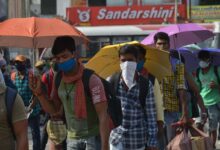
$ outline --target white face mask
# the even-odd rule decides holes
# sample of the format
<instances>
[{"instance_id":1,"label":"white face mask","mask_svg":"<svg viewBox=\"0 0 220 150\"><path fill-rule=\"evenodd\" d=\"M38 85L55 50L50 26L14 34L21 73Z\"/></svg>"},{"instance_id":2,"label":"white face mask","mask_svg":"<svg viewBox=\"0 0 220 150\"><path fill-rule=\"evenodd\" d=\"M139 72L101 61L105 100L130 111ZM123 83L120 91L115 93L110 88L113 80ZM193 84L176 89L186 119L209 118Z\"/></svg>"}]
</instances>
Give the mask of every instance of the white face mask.
<instances>
[{"instance_id":1,"label":"white face mask","mask_svg":"<svg viewBox=\"0 0 220 150\"><path fill-rule=\"evenodd\" d=\"M210 62L200 61L199 64L200 67L203 68L207 68L209 66Z\"/></svg>"},{"instance_id":2,"label":"white face mask","mask_svg":"<svg viewBox=\"0 0 220 150\"><path fill-rule=\"evenodd\" d=\"M130 90L134 84L134 76L136 71L137 63L132 61L126 61L122 63L121 62L120 67L122 71L122 77L125 83L128 87Z\"/></svg>"}]
</instances>

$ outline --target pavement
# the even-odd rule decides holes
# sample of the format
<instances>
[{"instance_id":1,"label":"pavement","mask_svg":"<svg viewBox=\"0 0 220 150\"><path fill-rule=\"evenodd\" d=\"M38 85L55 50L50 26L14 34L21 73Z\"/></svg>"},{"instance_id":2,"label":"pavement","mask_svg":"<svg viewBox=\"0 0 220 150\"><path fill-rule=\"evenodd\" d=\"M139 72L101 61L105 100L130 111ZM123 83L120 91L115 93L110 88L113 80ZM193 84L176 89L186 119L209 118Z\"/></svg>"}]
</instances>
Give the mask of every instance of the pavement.
<instances>
[{"instance_id":1,"label":"pavement","mask_svg":"<svg viewBox=\"0 0 220 150\"><path fill-rule=\"evenodd\" d=\"M216 146L216 150L220 150L220 141L218 139Z\"/></svg>"}]
</instances>

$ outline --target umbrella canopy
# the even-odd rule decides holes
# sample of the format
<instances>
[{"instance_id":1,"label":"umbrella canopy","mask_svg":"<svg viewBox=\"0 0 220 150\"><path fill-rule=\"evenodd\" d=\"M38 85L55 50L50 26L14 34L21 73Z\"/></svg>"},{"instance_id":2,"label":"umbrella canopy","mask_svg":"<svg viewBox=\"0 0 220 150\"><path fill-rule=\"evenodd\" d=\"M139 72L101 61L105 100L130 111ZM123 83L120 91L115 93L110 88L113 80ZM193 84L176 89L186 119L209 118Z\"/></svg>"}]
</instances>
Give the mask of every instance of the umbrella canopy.
<instances>
[{"instance_id":1,"label":"umbrella canopy","mask_svg":"<svg viewBox=\"0 0 220 150\"><path fill-rule=\"evenodd\" d=\"M148 70L151 73L155 76L160 80L165 76L171 74L171 66L169 60L169 52L163 51L147 46L143 45L136 41L131 41L133 42L129 42L113 45L105 46L104 48L100 49L98 53L91 59L88 62L88 63L84 65L88 68L95 70L97 74L99 74L101 77L106 78L116 72L120 71L119 62L118 51L123 45L128 44L132 44L139 45L143 46L146 50L147 52L145 58L146 56L146 61L145 66Z\"/></svg>"},{"instance_id":2,"label":"umbrella canopy","mask_svg":"<svg viewBox=\"0 0 220 150\"><path fill-rule=\"evenodd\" d=\"M86 38L82 33L72 26L59 19L51 18L42 18L33 17L29 18L17 18L9 19L1 23L0 24L0 46L10 47L31 48L44 48L51 47L56 37L61 36L72 36L76 41L76 43L78 43L82 40L86 40Z\"/></svg>"},{"instance_id":3,"label":"umbrella canopy","mask_svg":"<svg viewBox=\"0 0 220 150\"><path fill-rule=\"evenodd\" d=\"M188 72L192 72L196 70L199 66L198 67L199 60L197 56L200 50L205 50L210 52L212 57L212 61L213 65L220 65L220 49L208 48L202 48L199 50L193 50L186 48L179 48L178 50L184 58L185 60L185 65L186 69Z\"/></svg>"},{"instance_id":4,"label":"umbrella canopy","mask_svg":"<svg viewBox=\"0 0 220 150\"><path fill-rule=\"evenodd\" d=\"M159 32L164 32L168 34L170 38L170 48L173 49L179 48L185 45L201 42L205 40L214 36L214 34L210 31L203 27L197 24L191 23L187 23L189 24L175 24L171 25L161 28L157 31L152 33L144 39L141 43L145 45L150 45L154 44L154 35Z\"/></svg>"}]
</instances>

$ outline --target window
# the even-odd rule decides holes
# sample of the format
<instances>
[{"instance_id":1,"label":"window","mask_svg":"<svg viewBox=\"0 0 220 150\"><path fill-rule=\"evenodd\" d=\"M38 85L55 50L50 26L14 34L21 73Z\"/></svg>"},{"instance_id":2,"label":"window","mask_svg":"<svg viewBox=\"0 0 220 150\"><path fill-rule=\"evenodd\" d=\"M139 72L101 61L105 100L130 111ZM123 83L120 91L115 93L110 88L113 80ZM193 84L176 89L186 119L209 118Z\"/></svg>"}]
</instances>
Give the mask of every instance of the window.
<instances>
[{"instance_id":1,"label":"window","mask_svg":"<svg viewBox=\"0 0 220 150\"><path fill-rule=\"evenodd\" d=\"M200 5L220 5L220 1L218 0L200 0Z\"/></svg>"},{"instance_id":2,"label":"window","mask_svg":"<svg viewBox=\"0 0 220 150\"><path fill-rule=\"evenodd\" d=\"M8 12L8 4L7 0L0 0L0 22L5 20L6 18L7 20Z\"/></svg>"},{"instance_id":3,"label":"window","mask_svg":"<svg viewBox=\"0 0 220 150\"><path fill-rule=\"evenodd\" d=\"M119 36L117 37L113 37L112 40L112 44L116 44L126 42L132 41L132 40L131 36Z\"/></svg>"},{"instance_id":4,"label":"window","mask_svg":"<svg viewBox=\"0 0 220 150\"><path fill-rule=\"evenodd\" d=\"M106 6L106 0L88 0L88 5L91 6Z\"/></svg>"},{"instance_id":5,"label":"window","mask_svg":"<svg viewBox=\"0 0 220 150\"><path fill-rule=\"evenodd\" d=\"M41 0L41 14L44 15L56 15L56 7L57 3L56 5L56 0Z\"/></svg>"},{"instance_id":6,"label":"window","mask_svg":"<svg viewBox=\"0 0 220 150\"><path fill-rule=\"evenodd\" d=\"M110 44L110 37L90 37L89 40L90 38L90 42L88 47L89 47L86 55L87 57L91 57L95 55L97 52L99 50L103 47Z\"/></svg>"}]
</instances>

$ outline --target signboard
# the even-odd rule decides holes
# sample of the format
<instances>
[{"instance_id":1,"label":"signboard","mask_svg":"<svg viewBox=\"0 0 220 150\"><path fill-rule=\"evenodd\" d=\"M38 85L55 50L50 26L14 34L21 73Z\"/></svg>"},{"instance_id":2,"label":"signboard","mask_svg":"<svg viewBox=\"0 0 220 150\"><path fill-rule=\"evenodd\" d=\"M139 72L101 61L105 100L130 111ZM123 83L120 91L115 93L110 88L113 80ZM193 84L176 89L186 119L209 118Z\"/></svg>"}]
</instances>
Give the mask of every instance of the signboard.
<instances>
[{"instance_id":1,"label":"signboard","mask_svg":"<svg viewBox=\"0 0 220 150\"><path fill-rule=\"evenodd\" d=\"M165 19L170 23L174 23L174 15L175 11L174 9L174 5L149 5L145 6L133 6L129 7L125 6L115 7L75 7L67 8L67 16L70 22L75 25L91 25L95 26L104 25L115 25L148 24L158 24L162 23ZM185 5L178 5L178 12L180 17L181 15L181 18L186 18L186 9Z\"/></svg>"},{"instance_id":2,"label":"signboard","mask_svg":"<svg viewBox=\"0 0 220 150\"><path fill-rule=\"evenodd\" d=\"M171 4L174 5L176 0L106 0L107 6L121 6L130 5L128 6L135 5L167 5ZM182 2L182 0L177 0L178 4L181 4Z\"/></svg>"},{"instance_id":3,"label":"signboard","mask_svg":"<svg viewBox=\"0 0 220 150\"><path fill-rule=\"evenodd\" d=\"M192 20L203 20L205 22L216 21L220 20L220 5L211 5L209 6L192 6L191 13Z\"/></svg>"}]
</instances>

